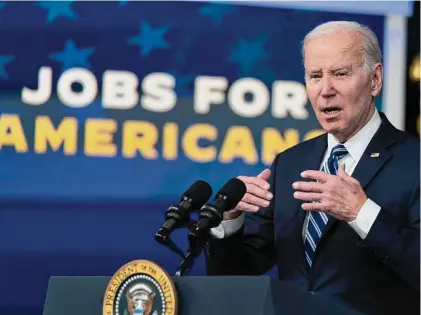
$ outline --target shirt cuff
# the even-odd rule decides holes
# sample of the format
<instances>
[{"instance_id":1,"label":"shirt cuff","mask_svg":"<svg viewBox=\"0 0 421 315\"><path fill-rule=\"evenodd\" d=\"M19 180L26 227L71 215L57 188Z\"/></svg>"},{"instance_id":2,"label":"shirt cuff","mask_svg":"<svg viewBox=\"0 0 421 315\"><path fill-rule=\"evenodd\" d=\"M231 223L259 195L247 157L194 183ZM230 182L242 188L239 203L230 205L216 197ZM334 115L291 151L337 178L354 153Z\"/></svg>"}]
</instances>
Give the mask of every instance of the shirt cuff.
<instances>
[{"instance_id":1,"label":"shirt cuff","mask_svg":"<svg viewBox=\"0 0 421 315\"><path fill-rule=\"evenodd\" d=\"M240 230L244 222L244 213L242 213L239 217L235 218L236 219L222 221L220 225L216 227L211 229L211 233L215 238L220 239L231 236L233 234Z\"/></svg>"},{"instance_id":2,"label":"shirt cuff","mask_svg":"<svg viewBox=\"0 0 421 315\"><path fill-rule=\"evenodd\" d=\"M356 232L362 239L365 239L377 217L381 209L382 208L370 199L367 200L362 207L359 212L355 220L348 223Z\"/></svg>"}]
</instances>

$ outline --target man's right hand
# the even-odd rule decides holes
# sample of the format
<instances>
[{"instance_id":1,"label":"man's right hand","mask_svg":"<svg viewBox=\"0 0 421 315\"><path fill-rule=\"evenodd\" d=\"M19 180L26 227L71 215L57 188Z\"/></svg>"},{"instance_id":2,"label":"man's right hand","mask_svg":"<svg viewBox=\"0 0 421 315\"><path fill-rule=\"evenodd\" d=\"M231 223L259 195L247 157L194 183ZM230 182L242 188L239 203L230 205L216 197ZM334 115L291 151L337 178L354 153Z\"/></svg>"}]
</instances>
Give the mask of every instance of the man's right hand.
<instances>
[{"instance_id":1,"label":"man's right hand","mask_svg":"<svg viewBox=\"0 0 421 315\"><path fill-rule=\"evenodd\" d=\"M256 177L239 176L238 179L244 182L247 188L247 192L246 193L238 204L235 209L224 213L224 220L229 220L234 219L241 215L242 211L256 212L262 207L268 207L273 196L269 190L270 186L268 182L271 173L270 169L265 169Z\"/></svg>"}]
</instances>

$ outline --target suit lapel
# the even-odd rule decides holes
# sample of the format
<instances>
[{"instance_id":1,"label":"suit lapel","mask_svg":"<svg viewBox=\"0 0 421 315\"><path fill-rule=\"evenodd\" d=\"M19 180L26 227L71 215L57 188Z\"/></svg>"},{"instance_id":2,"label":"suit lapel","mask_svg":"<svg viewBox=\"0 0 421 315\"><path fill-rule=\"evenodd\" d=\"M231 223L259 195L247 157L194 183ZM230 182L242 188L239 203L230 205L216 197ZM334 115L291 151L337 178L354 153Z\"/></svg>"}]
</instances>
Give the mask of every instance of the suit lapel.
<instances>
[{"instance_id":1,"label":"suit lapel","mask_svg":"<svg viewBox=\"0 0 421 315\"><path fill-rule=\"evenodd\" d=\"M319 170L321 162L324 156L325 152L327 148L327 134L324 134L319 137L315 139L315 146L311 149L303 160L302 167L299 174L297 180L303 180L300 175L301 172L307 170ZM302 209L301 206L302 202L297 200L297 211L298 213L297 218L297 222L298 226L297 230L300 234L295 236L299 238L301 246L300 250L301 252L301 266L303 274L308 274L309 271L305 256L304 242L302 234L304 221L307 212Z\"/></svg>"},{"instance_id":2,"label":"suit lapel","mask_svg":"<svg viewBox=\"0 0 421 315\"><path fill-rule=\"evenodd\" d=\"M396 142L398 134L393 126L387 119L383 113L380 113L382 119L382 123L372 140L368 146L356 167L352 175L356 179L360 182L361 187L365 189L366 187L376 174L392 156L391 152L386 149Z\"/></svg>"},{"instance_id":3,"label":"suit lapel","mask_svg":"<svg viewBox=\"0 0 421 315\"><path fill-rule=\"evenodd\" d=\"M392 156L390 152L384 149L378 149L372 152L370 151L366 151L361 158L361 159L353 173L352 177L359 181L362 188L365 189L366 187L376 174L382 167Z\"/></svg>"},{"instance_id":4,"label":"suit lapel","mask_svg":"<svg viewBox=\"0 0 421 315\"><path fill-rule=\"evenodd\" d=\"M303 167L301 171L310 170L318 170L320 169L320 165L322 161L327 148L327 134L324 134L317 139L314 148L312 149L304 160ZM303 223L305 216L307 212L301 209L301 205L302 203L300 201L300 209L301 215L300 219L302 224ZM300 181L304 179L300 177Z\"/></svg>"}]
</instances>

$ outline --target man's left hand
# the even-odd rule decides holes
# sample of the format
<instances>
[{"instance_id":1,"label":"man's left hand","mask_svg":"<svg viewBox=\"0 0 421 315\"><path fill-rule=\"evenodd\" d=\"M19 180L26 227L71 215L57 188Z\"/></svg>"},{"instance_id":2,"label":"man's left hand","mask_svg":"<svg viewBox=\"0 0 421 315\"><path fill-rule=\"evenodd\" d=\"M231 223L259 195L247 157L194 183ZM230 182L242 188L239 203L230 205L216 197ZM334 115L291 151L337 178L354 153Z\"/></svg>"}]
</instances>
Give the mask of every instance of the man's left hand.
<instances>
[{"instance_id":1,"label":"man's left hand","mask_svg":"<svg viewBox=\"0 0 421 315\"><path fill-rule=\"evenodd\" d=\"M313 182L309 182L299 181L294 183L293 188L297 190L294 194L294 198L306 201L302 205L303 209L309 211L321 211L333 216L338 219L348 222L355 220L360 210L368 198L360 185L359 181L346 174L343 164L341 165L336 176L320 171L309 170L305 171L300 175L304 178L316 180Z\"/></svg>"}]
</instances>

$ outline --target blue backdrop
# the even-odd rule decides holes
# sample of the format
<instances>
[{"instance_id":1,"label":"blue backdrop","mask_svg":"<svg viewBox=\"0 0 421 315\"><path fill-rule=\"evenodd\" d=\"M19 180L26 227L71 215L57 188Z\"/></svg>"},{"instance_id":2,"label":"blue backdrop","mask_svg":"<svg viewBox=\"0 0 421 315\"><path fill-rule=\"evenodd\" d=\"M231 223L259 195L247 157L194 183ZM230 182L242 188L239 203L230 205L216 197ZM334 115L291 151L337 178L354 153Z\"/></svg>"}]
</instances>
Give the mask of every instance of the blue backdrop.
<instances>
[{"instance_id":1,"label":"blue backdrop","mask_svg":"<svg viewBox=\"0 0 421 315\"><path fill-rule=\"evenodd\" d=\"M320 128L303 91L304 87L300 43L306 33L318 24L330 20L355 20L370 26L383 42L384 17L315 11L190 2L56 2L0 3L0 236L0 295L0 314L41 314L48 278L53 275L110 275L130 259L152 259L174 274L180 261L178 257L154 242L153 236L164 220L163 214L170 203L176 202L185 189L198 178L208 181L215 191L232 176L256 174L269 164L277 152L317 134ZM202 256L192 271L193 276L204 273ZM175 240L186 250L185 233L175 232ZM30 294L21 295L23 289Z\"/></svg>"}]
</instances>

